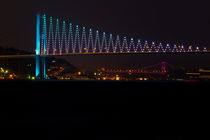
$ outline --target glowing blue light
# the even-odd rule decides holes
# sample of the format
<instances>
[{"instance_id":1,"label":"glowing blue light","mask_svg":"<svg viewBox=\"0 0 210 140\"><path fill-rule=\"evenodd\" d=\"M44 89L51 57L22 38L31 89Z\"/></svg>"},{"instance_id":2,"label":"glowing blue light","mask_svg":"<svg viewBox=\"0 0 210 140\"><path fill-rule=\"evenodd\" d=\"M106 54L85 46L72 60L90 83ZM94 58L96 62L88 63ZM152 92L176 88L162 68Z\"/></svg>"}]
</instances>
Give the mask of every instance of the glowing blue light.
<instances>
[{"instance_id":1,"label":"glowing blue light","mask_svg":"<svg viewBox=\"0 0 210 140\"><path fill-rule=\"evenodd\" d=\"M36 59L36 64L35 75L36 79L37 79L40 73L40 69L39 56L37 55L40 55L40 14L37 14L37 18L36 21L37 19L36 23L37 21L36 26L36 56L37 54Z\"/></svg>"},{"instance_id":2,"label":"glowing blue light","mask_svg":"<svg viewBox=\"0 0 210 140\"><path fill-rule=\"evenodd\" d=\"M36 21L37 19L36 28L36 55L40 55L40 14L37 14L37 18Z\"/></svg>"},{"instance_id":3,"label":"glowing blue light","mask_svg":"<svg viewBox=\"0 0 210 140\"><path fill-rule=\"evenodd\" d=\"M38 54L36 57L36 64L35 75L36 79L37 79L40 73L40 62Z\"/></svg>"}]
</instances>

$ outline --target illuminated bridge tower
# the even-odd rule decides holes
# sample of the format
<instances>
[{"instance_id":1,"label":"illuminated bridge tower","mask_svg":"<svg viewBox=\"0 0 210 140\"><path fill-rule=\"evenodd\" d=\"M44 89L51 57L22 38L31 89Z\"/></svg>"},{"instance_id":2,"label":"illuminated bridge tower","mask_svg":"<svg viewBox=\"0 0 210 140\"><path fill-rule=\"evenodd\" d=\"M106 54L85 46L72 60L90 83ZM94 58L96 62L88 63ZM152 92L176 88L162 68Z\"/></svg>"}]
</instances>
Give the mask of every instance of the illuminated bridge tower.
<instances>
[{"instance_id":1,"label":"illuminated bridge tower","mask_svg":"<svg viewBox=\"0 0 210 140\"><path fill-rule=\"evenodd\" d=\"M36 79L47 79L46 72L46 58L45 54L46 48L46 17L45 15L37 14L36 25L36 64L35 75ZM45 28L43 34L40 33L41 29L40 30L41 24L41 18L42 18L44 22L44 26L43 27ZM43 48L43 52L41 52L42 48L41 50L41 38L43 42L42 42L44 47Z\"/></svg>"}]
</instances>

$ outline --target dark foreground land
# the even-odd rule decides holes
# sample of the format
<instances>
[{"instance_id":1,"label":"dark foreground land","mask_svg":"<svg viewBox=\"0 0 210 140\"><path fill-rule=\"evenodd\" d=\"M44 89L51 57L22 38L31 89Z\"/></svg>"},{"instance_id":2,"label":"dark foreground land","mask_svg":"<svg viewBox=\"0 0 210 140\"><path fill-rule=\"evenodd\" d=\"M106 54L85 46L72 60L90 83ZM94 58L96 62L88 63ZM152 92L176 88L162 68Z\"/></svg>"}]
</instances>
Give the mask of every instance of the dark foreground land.
<instances>
[{"instance_id":1,"label":"dark foreground land","mask_svg":"<svg viewBox=\"0 0 210 140\"><path fill-rule=\"evenodd\" d=\"M193 110L195 111L194 105L188 103L189 97L193 95L203 95L208 94L210 83L206 83L158 82L88 82L70 81L72 82L40 81L33 81L35 82L23 81L14 82L6 81L0 82L1 98L1 120L2 134L7 137L3 139L34 139L38 140L42 139L49 140L83 139L110 140L130 140L134 139L151 140L180 140L192 124L190 119L192 116L188 114Z\"/></svg>"}]
</instances>

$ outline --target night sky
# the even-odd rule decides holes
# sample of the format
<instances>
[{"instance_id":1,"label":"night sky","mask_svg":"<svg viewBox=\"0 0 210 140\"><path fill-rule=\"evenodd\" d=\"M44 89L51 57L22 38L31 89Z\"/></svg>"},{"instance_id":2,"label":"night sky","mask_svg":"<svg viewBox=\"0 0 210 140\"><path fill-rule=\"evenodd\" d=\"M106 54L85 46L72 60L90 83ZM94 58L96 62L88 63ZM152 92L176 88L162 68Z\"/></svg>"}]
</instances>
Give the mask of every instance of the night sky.
<instances>
[{"instance_id":1,"label":"night sky","mask_svg":"<svg viewBox=\"0 0 210 140\"><path fill-rule=\"evenodd\" d=\"M201 0L197 1L187 0L58 0L18 0L8 1L2 0L0 4L0 15L1 19L0 26L0 45L6 47L13 47L30 51L34 51L35 47L35 16L38 11L44 12L48 15L66 20L76 24L88 27L109 33L117 34L124 36L138 38L144 40L167 43L171 43L201 46L210 48L210 4L209 0ZM131 60L127 64L131 63L134 60L149 60L150 56L132 56L114 56L103 58L96 65L103 63L103 61L107 60L107 66L109 61L115 59L119 62L125 60ZM77 60L78 63L83 63L84 57L80 57L72 58L72 60ZM86 56L84 60L89 61ZM89 57L91 62L94 60ZM196 58L192 56L191 60ZM175 62L175 58L173 58L173 63ZM157 60L150 63L156 63ZM203 58L202 62L207 59ZM157 57L161 59L163 58Z\"/></svg>"}]
</instances>

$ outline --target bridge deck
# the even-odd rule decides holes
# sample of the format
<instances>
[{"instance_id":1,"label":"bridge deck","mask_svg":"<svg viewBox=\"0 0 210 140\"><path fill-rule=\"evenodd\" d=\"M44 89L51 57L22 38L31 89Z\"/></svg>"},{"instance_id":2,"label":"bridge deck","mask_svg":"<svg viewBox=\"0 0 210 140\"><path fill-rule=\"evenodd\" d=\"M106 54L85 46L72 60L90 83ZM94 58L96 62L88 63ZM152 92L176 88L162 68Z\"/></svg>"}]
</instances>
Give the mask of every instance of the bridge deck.
<instances>
[{"instance_id":1,"label":"bridge deck","mask_svg":"<svg viewBox=\"0 0 210 140\"><path fill-rule=\"evenodd\" d=\"M210 53L210 51L193 51L177 52L158 52L154 51L148 52L136 52L132 51L134 52L107 52L109 53L105 52L98 52L92 53L94 52L86 53L88 52L78 53L67 53L57 54L59 53L53 54L43 54L39 56L63 56L78 55L105 55L120 54L168 54L173 53L177 54L181 53L179 54L188 53ZM37 55L33 54L17 55L19 54L15 55L0 55L0 58L13 58L28 57L34 57Z\"/></svg>"},{"instance_id":2,"label":"bridge deck","mask_svg":"<svg viewBox=\"0 0 210 140\"><path fill-rule=\"evenodd\" d=\"M45 56L61 56L76 55L102 55L117 54L161 54L174 53L178 53L176 54L181 53L210 53L210 51L193 51L177 52L163 52L149 51L151 52L147 51L148 52L144 51L146 52L139 51L137 52L131 51L129 52L94 52L96 53L90 52L74 53L66 53L58 54L60 53L52 54L45 54Z\"/></svg>"}]
</instances>

